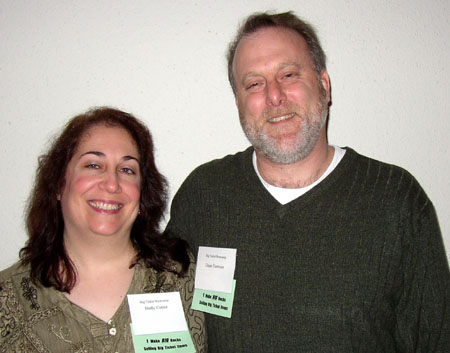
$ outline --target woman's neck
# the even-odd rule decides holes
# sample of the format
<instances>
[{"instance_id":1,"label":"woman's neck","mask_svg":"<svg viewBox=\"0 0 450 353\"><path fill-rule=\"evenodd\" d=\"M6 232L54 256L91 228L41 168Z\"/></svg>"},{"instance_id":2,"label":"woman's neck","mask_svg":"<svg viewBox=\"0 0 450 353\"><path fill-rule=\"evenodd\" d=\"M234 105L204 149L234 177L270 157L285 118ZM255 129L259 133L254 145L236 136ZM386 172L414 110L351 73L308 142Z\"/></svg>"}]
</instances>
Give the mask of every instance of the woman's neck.
<instances>
[{"instance_id":1,"label":"woman's neck","mask_svg":"<svg viewBox=\"0 0 450 353\"><path fill-rule=\"evenodd\" d=\"M133 246L129 237L122 238L111 236L112 237L99 235L94 239L88 239L78 236L76 237L66 233L64 235L64 245L69 257L76 267L77 273L81 270L100 269L115 268L120 267L125 265L130 266L136 255L136 251Z\"/></svg>"}]
</instances>

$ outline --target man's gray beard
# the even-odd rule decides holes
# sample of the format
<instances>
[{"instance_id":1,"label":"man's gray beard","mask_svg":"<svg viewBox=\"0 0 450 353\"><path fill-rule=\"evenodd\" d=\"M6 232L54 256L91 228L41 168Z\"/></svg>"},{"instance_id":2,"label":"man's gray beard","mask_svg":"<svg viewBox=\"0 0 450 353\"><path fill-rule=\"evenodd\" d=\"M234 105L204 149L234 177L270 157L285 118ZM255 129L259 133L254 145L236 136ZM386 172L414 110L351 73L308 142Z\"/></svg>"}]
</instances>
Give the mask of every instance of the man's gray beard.
<instances>
[{"instance_id":1,"label":"man's gray beard","mask_svg":"<svg viewBox=\"0 0 450 353\"><path fill-rule=\"evenodd\" d=\"M327 119L328 113L328 103L326 97L321 96L320 100L316 107L307 114L304 111L301 115L299 109L295 110L298 116L293 118L301 118L301 130L298 135L296 143L288 149L278 148L276 140L271 138L262 132L260 133L256 132L254 127L248 123L240 114L240 119L241 125L246 136L254 148L270 161L276 164L291 164L304 159L310 154L316 144L321 131Z\"/></svg>"}]
</instances>

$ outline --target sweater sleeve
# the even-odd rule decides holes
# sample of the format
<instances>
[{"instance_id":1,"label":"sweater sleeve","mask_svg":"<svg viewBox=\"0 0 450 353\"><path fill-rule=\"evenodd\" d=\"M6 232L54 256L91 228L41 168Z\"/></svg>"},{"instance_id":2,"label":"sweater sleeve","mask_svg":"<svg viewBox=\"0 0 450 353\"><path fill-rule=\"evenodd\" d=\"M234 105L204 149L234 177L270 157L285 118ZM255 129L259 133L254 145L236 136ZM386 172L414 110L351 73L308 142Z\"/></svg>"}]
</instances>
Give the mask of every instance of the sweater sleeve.
<instances>
[{"instance_id":1,"label":"sweater sleeve","mask_svg":"<svg viewBox=\"0 0 450 353\"><path fill-rule=\"evenodd\" d=\"M204 313L191 308L193 298L194 290L195 264L192 262L185 276L181 280L180 285L180 293L190 333L197 353L207 353L207 344L205 328L205 320Z\"/></svg>"},{"instance_id":2,"label":"sweater sleeve","mask_svg":"<svg viewBox=\"0 0 450 353\"><path fill-rule=\"evenodd\" d=\"M402 352L418 352L427 353L438 352L442 353L450 351L450 273L442 237L433 205L423 194L421 202L415 202L422 204L421 208L416 207L401 223L401 228L403 232L402 242L403 252L401 278L402 285L398 291L396 310L397 322L395 333L398 349Z\"/></svg>"},{"instance_id":3,"label":"sweater sleeve","mask_svg":"<svg viewBox=\"0 0 450 353\"><path fill-rule=\"evenodd\" d=\"M186 240L190 249L196 258L199 243L197 237L198 234L190 229L198 228L193 225L197 222L198 203L204 202L202 197L200 195L202 188L202 182L192 175L197 173L194 170L191 175L184 182L179 189L174 197L171 205L170 218L165 230L165 235L171 238L176 238L176 237Z\"/></svg>"}]
</instances>

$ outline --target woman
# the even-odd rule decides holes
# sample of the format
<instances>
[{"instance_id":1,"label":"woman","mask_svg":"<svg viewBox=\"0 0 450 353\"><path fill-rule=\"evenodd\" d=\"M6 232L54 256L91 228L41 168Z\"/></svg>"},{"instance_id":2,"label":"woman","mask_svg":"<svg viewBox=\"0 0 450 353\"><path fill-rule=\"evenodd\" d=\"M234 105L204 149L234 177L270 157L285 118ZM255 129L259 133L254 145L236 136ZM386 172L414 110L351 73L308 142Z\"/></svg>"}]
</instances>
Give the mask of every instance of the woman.
<instances>
[{"instance_id":1,"label":"woman","mask_svg":"<svg viewBox=\"0 0 450 353\"><path fill-rule=\"evenodd\" d=\"M180 291L186 318L197 352L206 352L203 313L190 309L195 270L185 242L179 239L167 239L159 231L159 226L166 204L166 182L155 166L151 136L147 128L132 115L110 108L98 108L73 118L53 144L47 154L41 157L34 188L29 201L26 219L29 240L20 253L20 262L0 273L0 352L133 352L127 294Z\"/></svg>"}]
</instances>

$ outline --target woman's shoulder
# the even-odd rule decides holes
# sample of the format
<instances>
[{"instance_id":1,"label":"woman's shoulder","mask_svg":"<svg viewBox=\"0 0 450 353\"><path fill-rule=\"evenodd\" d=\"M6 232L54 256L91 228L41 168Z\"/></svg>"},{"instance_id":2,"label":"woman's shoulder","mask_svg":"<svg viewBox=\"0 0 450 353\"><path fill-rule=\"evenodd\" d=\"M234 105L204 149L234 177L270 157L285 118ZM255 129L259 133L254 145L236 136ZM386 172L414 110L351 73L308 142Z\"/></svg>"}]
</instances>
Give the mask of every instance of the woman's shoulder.
<instances>
[{"instance_id":1,"label":"woman's shoulder","mask_svg":"<svg viewBox=\"0 0 450 353\"><path fill-rule=\"evenodd\" d=\"M1 271L0 272L0 283L10 280L18 276L24 276L28 278L29 278L29 267L24 265L19 261L7 268Z\"/></svg>"},{"instance_id":2,"label":"woman's shoulder","mask_svg":"<svg viewBox=\"0 0 450 353\"><path fill-rule=\"evenodd\" d=\"M151 267L146 266L143 261L139 261L136 265L136 271L138 272L135 277L136 280L143 285L142 292L146 293L153 292L165 292L182 290L188 282L193 285L195 274L195 267L194 258L190 254L190 263L187 271L183 274L179 274L181 269L181 264L170 259L166 265L167 270L162 271L158 271Z\"/></svg>"},{"instance_id":3,"label":"woman's shoulder","mask_svg":"<svg viewBox=\"0 0 450 353\"><path fill-rule=\"evenodd\" d=\"M11 319L24 320L37 311L39 311L48 298L42 291L41 287L34 284L30 278L30 271L29 266L24 266L19 262L0 272L0 316L11 316Z\"/></svg>"},{"instance_id":4,"label":"woman's shoulder","mask_svg":"<svg viewBox=\"0 0 450 353\"><path fill-rule=\"evenodd\" d=\"M29 281L29 270L19 262L0 272L0 321L3 325L0 325L0 351L11 349L11 351L16 351L14 347L18 344L26 345L21 334L19 329L25 320L23 307L20 299L21 297L19 292L21 287L21 282L25 282ZM31 348L29 351L32 352Z\"/></svg>"}]
</instances>

